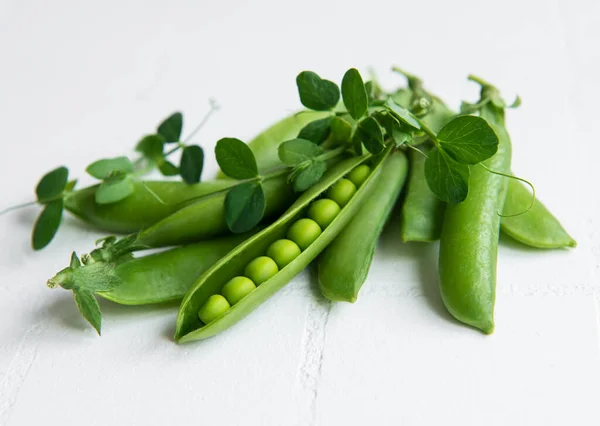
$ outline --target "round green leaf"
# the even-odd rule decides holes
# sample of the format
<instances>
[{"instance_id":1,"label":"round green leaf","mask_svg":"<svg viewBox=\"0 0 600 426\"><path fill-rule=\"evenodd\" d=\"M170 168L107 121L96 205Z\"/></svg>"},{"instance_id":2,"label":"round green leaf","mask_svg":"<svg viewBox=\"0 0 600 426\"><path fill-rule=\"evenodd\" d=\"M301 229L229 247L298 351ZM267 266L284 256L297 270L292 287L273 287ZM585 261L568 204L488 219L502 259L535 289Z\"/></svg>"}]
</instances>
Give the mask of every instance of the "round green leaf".
<instances>
[{"instance_id":1,"label":"round green leaf","mask_svg":"<svg viewBox=\"0 0 600 426\"><path fill-rule=\"evenodd\" d=\"M115 173L121 174L125 174L133 172L133 164L126 156L115 157L115 158L99 160L89 165L86 169L87 173L96 178L103 180L108 178Z\"/></svg>"},{"instance_id":2,"label":"round green leaf","mask_svg":"<svg viewBox=\"0 0 600 426\"><path fill-rule=\"evenodd\" d=\"M293 182L293 187L294 191L298 192L302 192L306 190L319 181L325 172L326 170L326 164L321 161L316 161L311 163L308 167L304 168L294 175Z\"/></svg>"},{"instance_id":3,"label":"round green leaf","mask_svg":"<svg viewBox=\"0 0 600 426\"><path fill-rule=\"evenodd\" d=\"M323 153L323 149L319 146L308 140L298 138L281 143L278 148L278 154L281 161L287 165L293 166L314 158Z\"/></svg>"},{"instance_id":4,"label":"round green leaf","mask_svg":"<svg viewBox=\"0 0 600 426\"><path fill-rule=\"evenodd\" d=\"M60 225L63 211L63 199L58 199L47 204L37 219L32 234L32 246L34 250L39 250L48 245L56 233Z\"/></svg>"},{"instance_id":5,"label":"round green leaf","mask_svg":"<svg viewBox=\"0 0 600 426\"><path fill-rule=\"evenodd\" d=\"M261 183L249 182L233 187L228 193L225 200L225 214L226 222L230 230L235 233L241 233L249 231L260 222L263 217L266 205L266 199Z\"/></svg>"},{"instance_id":6,"label":"round green leaf","mask_svg":"<svg viewBox=\"0 0 600 426\"><path fill-rule=\"evenodd\" d=\"M199 183L203 167L204 157L204 153L201 147L196 145L185 146L182 154L180 164L180 174L182 178L186 183L190 184Z\"/></svg>"},{"instance_id":7,"label":"round green leaf","mask_svg":"<svg viewBox=\"0 0 600 426\"><path fill-rule=\"evenodd\" d=\"M183 123L183 117L181 112L176 112L167 118L159 125L157 129L157 133L163 137L166 143L171 143L180 141Z\"/></svg>"},{"instance_id":8,"label":"round green leaf","mask_svg":"<svg viewBox=\"0 0 600 426\"><path fill-rule=\"evenodd\" d=\"M350 115L356 120L357 120L366 114L368 106L368 98L365 86L361 76L358 70L352 68L346 72L343 78L341 88L343 101Z\"/></svg>"},{"instance_id":9,"label":"round green leaf","mask_svg":"<svg viewBox=\"0 0 600 426\"><path fill-rule=\"evenodd\" d=\"M424 166L425 177L429 187L434 194L443 201L457 204L465 200L468 194L468 185L470 173L469 166L455 161L447 154L441 151L436 148L429 152L428 157Z\"/></svg>"},{"instance_id":10,"label":"round green leaf","mask_svg":"<svg viewBox=\"0 0 600 426\"><path fill-rule=\"evenodd\" d=\"M156 134L152 134L144 137L140 140L136 146L135 150L141 153L144 157L149 159L154 160L158 158L162 158L165 140L163 136Z\"/></svg>"},{"instance_id":11,"label":"round green leaf","mask_svg":"<svg viewBox=\"0 0 600 426\"><path fill-rule=\"evenodd\" d=\"M321 144L329 136L331 123L333 117L326 117L326 118L318 120L311 122L302 129L298 135L298 139L305 139L315 143L316 144Z\"/></svg>"},{"instance_id":12,"label":"round green leaf","mask_svg":"<svg viewBox=\"0 0 600 426\"><path fill-rule=\"evenodd\" d=\"M491 157L497 152L499 140L497 136L485 119L475 116L466 115L457 117L452 120L443 127L438 133L437 138L444 151L459 163L474 165Z\"/></svg>"},{"instance_id":13,"label":"round green leaf","mask_svg":"<svg viewBox=\"0 0 600 426\"><path fill-rule=\"evenodd\" d=\"M321 111L331 110L339 103L340 94L338 86L334 83L328 80L321 79L316 73L308 71L303 71L297 76L296 81L301 101L303 105L310 109Z\"/></svg>"},{"instance_id":14,"label":"round green leaf","mask_svg":"<svg viewBox=\"0 0 600 426\"><path fill-rule=\"evenodd\" d=\"M175 176L179 174L179 168L172 163L168 161L163 158L160 158L157 162L158 167L160 172L163 176Z\"/></svg>"},{"instance_id":15,"label":"round green leaf","mask_svg":"<svg viewBox=\"0 0 600 426\"><path fill-rule=\"evenodd\" d=\"M222 138L216 143L215 152L216 159L223 173L232 178L237 179L247 179L258 176L258 167L254 155L248 146L240 140L235 138Z\"/></svg>"},{"instance_id":16,"label":"round green leaf","mask_svg":"<svg viewBox=\"0 0 600 426\"><path fill-rule=\"evenodd\" d=\"M68 178L68 169L63 166L53 170L42 177L36 188L36 195L39 202L44 203L44 202L60 195L65 188Z\"/></svg>"},{"instance_id":17,"label":"round green leaf","mask_svg":"<svg viewBox=\"0 0 600 426\"><path fill-rule=\"evenodd\" d=\"M361 140L367 150L373 154L380 154L384 149L384 135L381 127L375 119L371 117L368 117L359 123L356 134L359 140Z\"/></svg>"},{"instance_id":18,"label":"round green leaf","mask_svg":"<svg viewBox=\"0 0 600 426\"><path fill-rule=\"evenodd\" d=\"M117 176L113 176L103 182L97 189L95 195L95 201L99 204L111 204L122 200L132 194L134 190L134 185L126 175L119 175Z\"/></svg>"}]
</instances>

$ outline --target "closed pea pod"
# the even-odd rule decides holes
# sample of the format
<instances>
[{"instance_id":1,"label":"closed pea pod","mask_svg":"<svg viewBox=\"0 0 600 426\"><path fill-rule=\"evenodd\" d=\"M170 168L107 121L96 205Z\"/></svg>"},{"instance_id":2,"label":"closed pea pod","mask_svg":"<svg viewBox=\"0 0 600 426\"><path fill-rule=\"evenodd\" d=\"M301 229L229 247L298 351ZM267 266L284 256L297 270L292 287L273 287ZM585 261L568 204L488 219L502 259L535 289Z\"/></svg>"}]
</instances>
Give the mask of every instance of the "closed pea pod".
<instances>
[{"instance_id":1,"label":"closed pea pod","mask_svg":"<svg viewBox=\"0 0 600 426\"><path fill-rule=\"evenodd\" d=\"M137 239L137 243L153 247L159 247L184 244L202 240L225 234L229 232L226 222L224 202L227 192L221 191L201 197L139 233ZM282 175L264 180L263 185L266 198L266 208L264 217L268 218L281 213L291 204L295 196L286 180L286 176Z\"/></svg>"},{"instance_id":2,"label":"closed pea pod","mask_svg":"<svg viewBox=\"0 0 600 426\"><path fill-rule=\"evenodd\" d=\"M510 180L508 192L503 211L504 215L518 215L502 217L501 228L502 232L519 242L535 248L550 249L570 247L576 247L576 242L566 231L559 222L537 198L532 208L528 210L531 203L532 193L519 181ZM521 214L518 212L526 212Z\"/></svg>"},{"instance_id":3,"label":"closed pea pod","mask_svg":"<svg viewBox=\"0 0 600 426\"><path fill-rule=\"evenodd\" d=\"M500 229L500 215L506 196L507 178L486 171L480 164L472 167L469 190L466 200L459 204L447 204L440 242L439 267L441 295L444 303L450 313L458 320L481 330L488 335L494 331L494 314L498 241ZM489 169L506 174L510 172L511 154L511 142L503 122L503 110L489 103L482 107L480 116L486 119L499 138L498 152L484 163Z\"/></svg>"},{"instance_id":4,"label":"closed pea pod","mask_svg":"<svg viewBox=\"0 0 600 426\"><path fill-rule=\"evenodd\" d=\"M112 233L128 233L137 232L153 224L177 211L189 200L222 190L236 184L232 179L212 182L203 182L191 185L182 182L170 181L133 181L134 188L133 193L124 199L113 204L98 204L95 200L95 194L99 185L92 186L66 194L64 200L66 209L85 222L100 230ZM158 200L156 196L160 198L162 202Z\"/></svg>"},{"instance_id":5,"label":"closed pea pod","mask_svg":"<svg viewBox=\"0 0 600 426\"><path fill-rule=\"evenodd\" d=\"M323 296L333 301L354 302L367 276L374 254L376 245L383 228L395 203L399 196L405 181L408 169L408 162L406 156L403 152L399 151L390 155L383 164L381 173L376 186L361 208L350 222L324 251L318 259L318 280L320 289Z\"/></svg>"},{"instance_id":6,"label":"closed pea pod","mask_svg":"<svg viewBox=\"0 0 600 426\"><path fill-rule=\"evenodd\" d=\"M412 150L409 154L410 162L410 175L407 187L407 193L404 201L402 205L401 226L401 237L403 242L409 242L413 241L424 242L428 242L438 240L441 233L445 204L431 192L425 178L424 167L426 157Z\"/></svg>"},{"instance_id":7,"label":"closed pea pod","mask_svg":"<svg viewBox=\"0 0 600 426\"><path fill-rule=\"evenodd\" d=\"M381 162L389 154L389 149L374 160L373 172L339 214L323 232L295 258L270 279L264 282L239 302L209 324L202 326L197 317L198 311L207 301L211 295L217 294L228 280L242 274L246 265L256 258L263 255L273 243L286 237L291 226L304 217L312 201L322 194L333 184L355 167L372 156L354 157L343 161L331 168L319 182L303 193L281 218L234 249L201 276L185 297L178 314L175 338L180 343L206 338L221 332L238 322L281 288L310 263L344 227L356 212L374 186L379 175Z\"/></svg>"},{"instance_id":8,"label":"closed pea pod","mask_svg":"<svg viewBox=\"0 0 600 426\"><path fill-rule=\"evenodd\" d=\"M197 277L232 249L251 235L251 232L204 241L121 262L118 261L113 274L120 279L120 283L108 291L96 292L98 296L116 303L126 305L140 305L166 303L181 300ZM67 268L48 281L50 286L62 285L72 278ZM76 283L81 285L86 283Z\"/></svg>"}]
</instances>

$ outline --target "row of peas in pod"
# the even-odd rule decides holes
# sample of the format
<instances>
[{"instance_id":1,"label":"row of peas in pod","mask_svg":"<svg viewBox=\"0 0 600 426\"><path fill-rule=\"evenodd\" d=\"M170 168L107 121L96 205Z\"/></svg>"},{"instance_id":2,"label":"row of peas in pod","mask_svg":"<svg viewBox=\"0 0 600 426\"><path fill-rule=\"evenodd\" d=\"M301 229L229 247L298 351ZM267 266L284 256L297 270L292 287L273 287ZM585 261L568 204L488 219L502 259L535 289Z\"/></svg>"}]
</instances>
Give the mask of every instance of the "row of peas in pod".
<instances>
[{"instance_id":1,"label":"row of peas in pod","mask_svg":"<svg viewBox=\"0 0 600 426\"><path fill-rule=\"evenodd\" d=\"M220 294L212 294L198 312L198 318L205 324L212 322L253 291L259 285L271 278L296 258L304 250L310 246L336 217L340 211L349 201L371 172L371 168L366 164L361 164L353 169L346 177L339 180L327 190L324 197L316 200L311 203L307 211L307 217L299 219L290 226L287 232L287 238L275 241L268 247L266 255L258 257L248 263L244 270L244 276L237 276L229 280L222 288Z\"/></svg>"}]
</instances>

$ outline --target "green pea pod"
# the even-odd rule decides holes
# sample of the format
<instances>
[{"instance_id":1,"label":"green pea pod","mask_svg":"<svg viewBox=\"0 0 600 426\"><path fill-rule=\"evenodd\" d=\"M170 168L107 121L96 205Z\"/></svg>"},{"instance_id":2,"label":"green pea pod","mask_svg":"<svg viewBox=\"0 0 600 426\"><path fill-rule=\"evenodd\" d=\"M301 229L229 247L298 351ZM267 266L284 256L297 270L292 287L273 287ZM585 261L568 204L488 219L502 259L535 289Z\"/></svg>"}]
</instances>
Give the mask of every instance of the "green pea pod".
<instances>
[{"instance_id":1,"label":"green pea pod","mask_svg":"<svg viewBox=\"0 0 600 426\"><path fill-rule=\"evenodd\" d=\"M401 237L404 242L416 241L421 242L428 242L438 240L440 236L445 204L431 192L425 178L424 170L425 156L413 151L409 153L410 163L410 174L407 186L407 192L402 206L401 223ZM450 110L445 103L436 97L432 97L433 102L430 112L421 119L436 133L457 114ZM404 96L403 100L407 102Z\"/></svg>"},{"instance_id":2,"label":"green pea pod","mask_svg":"<svg viewBox=\"0 0 600 426\"><path fill-rule=\"evenodd\" d=\"M109 291L96 293L101 297L119 304L128 305L140 305L164 303L181 300L192 284L201 274L231 250L251 235L246 233L214 239L179 247L162 252L130 260L116 266L114 273L122 281L119 285Z\"/></svg>"},{"instance_id":3,"label":"green pea pod","mask_svg":"<svg viewBox=\"0 0 600 426\"><path fill-rule=\"evenodd\" d=\"M150 247L161 247L191 243L223 235L229 232L225 219L224 204L227 191L219 191L199 198L149 227L138 233L136 243ZM266 199L266 207L264 217L267 218L281 214L296 198L284 174L262 181Z\"/></svg>"},{"instance_id":4,"label":"green pea pod","mask_svg":"<svg viewBox=\"0 0 600 426\"><path fill-rule=\"evenodd\" d=\"M574 247L578 244L566 231L559 222L537 198L532 208L524 214L511 217L503 217L501 221L501 229L503 233L522 243L536 248L549 249ZM531 193L521 182L511 179L509 183L508 192L503 211L505 215L516 214L527 210L531 202Z\"/></svg>"},{"instance_id":5,"label":"green pea pod","mask_svg":"<svg viewBox=\"0 0 600 426\"><path fill-rule=\"evenodd\" d=\"M310 263L336 236L355 214L374 188L380 172L382 162L391 150L387 149L384 153L376 158L372 167L373 171L335 218L316 239L305 250L273 276L260 284L257 288L229 309L222 315L203 327L198 317L199 310L210 297L218 293L226 282L236 276L244 275L245 267L254 259L264 254L272 243L285 237L289 227L296 221L304 216L311 202L356 166L373 157L368 155L346 159L332 167L319 182L303 193L289 209L275 222L231 251L198 279L182 301L177 319L175 340L181 343L202 339L212 336L230 327L242 319L279 290Z\"/></svg>"},{"instance_id":6,"label":"green pea pod","mask_svg":"<svg viewBox=\"0 0 600 426\"><path fill-rule=\"evenodd\" d=\"M414 151L409 152L410 164L410 175L407 187L407 192L402 206L401 223L401 237L403 242L409 242L413 241L424 242L436 241L440 238L445 207L445 203L435 196L428 186L424 172L424 166L426 158L421 154Z\"/></svg>"},{"instance_id":7,"label":"green pea pod","mask_svg":"<svg viewBox=\"0 0 600 426\"><path fill-rule=\"evenodd\" d=\"M481 330L490 335L494 329L494 314L496 275L497 251L501 217L497 214L502 210L506 196L507 178L486 171L481 165L472 166L468 195L465 201L459 204L447 204L440 242L439 269L442 298L449 312L458 320ZM497 118L498 109L490 103L485 105L481 111L481 116L487 120L499 137L499 145L497 153L484 163L488 168L501 173L510 173L511 153L511 141L502 119Z\"/></svg>"},{"instance_id":8,"label":"green pea pod","mask_svg":"<svg viewBox=\"0 0 600 426\"><path fill-rule=\"evenodd\" d=\"M383 165L377 185L356 215L319 257L318 264L318 280L321 292L323 296L333 301L355 302L359 291L366 279L374 255L377 242L392 209L404 185L408 169L408 163L406 155L402 151L397 151L389 156Z\"/></svg>"},{"instance_id":9,"label":"green pea pod","mask_svg":"<svg viewBox=\"0 0 600 426\"><path fill-rule=\"evenodd\" d=\"M300 111L277 122L252 139L248 144L255 156L259 170L261 173L281 165L278 155L277 147L283 142L297 137L300 131L309 123L316 120L331 116L331 112L307 111ZM227 178L222 171L218 171L217 179Z\"/></svg>"},{"instance_id":10,"label":"green pea pod","mask_svg":"<svg viewBox=\"0 0 600 426\"><path fill-rule=\"evenodd\" d=\"M224 181L206 182L190 185L181 182L171 181L162 181L134 182L134 192L126 198L118 202L110 204L99 204L95 202L95 192L99 185L95 185L65 195L65 208L80 219L101 230L112 233L131 233L146 228L180 209L185 202L204 195L225 189L237 182L233 180L222 180ZM157 196L164 202L158 201Z\"/></svg>"}]
</instances>

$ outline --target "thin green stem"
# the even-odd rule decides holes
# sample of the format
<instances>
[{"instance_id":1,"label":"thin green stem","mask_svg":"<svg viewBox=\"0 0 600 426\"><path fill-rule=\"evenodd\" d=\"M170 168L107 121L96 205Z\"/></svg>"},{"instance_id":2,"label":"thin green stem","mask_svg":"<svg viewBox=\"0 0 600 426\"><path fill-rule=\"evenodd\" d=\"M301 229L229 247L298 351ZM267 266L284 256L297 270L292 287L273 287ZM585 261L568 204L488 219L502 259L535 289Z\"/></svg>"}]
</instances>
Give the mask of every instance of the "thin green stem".
<instances>
[{"instance_id":1,"label":"thin green stem","mask_svg":"<svg viewBox=\"0 0 600 426\"><path fill-rule=\"evenodd\" d=\"M327 151L319 156L318 158L324 161L326 161L339 155L347 150L347 147L343 146L337 148L330 151Z\"/></svg>"},{"instance_id":2,"label":"thin green stem","mask_svg":"<svg viewBox=\"0 0 600 426\"><path fill-rule=\"evenodd\" d=\"M29 202L13 206L7 208L1 211L0 212L0 216L4 216L3 215L12 211L16 210L30 206L37 204L37 201L33 201Z\"/></svg>"},{"instance_id":3,"label":"thin green stem","mask_svg":"<svg viewBox=\"0 0 600 426\"><path fill-rule=\"evenodd\" d=\"M202 128L208 121L212 114L220 108L216 101L211 99L209 100L210 108L201 121L192 131L182 142L184 144L188 143Z\"/></svg>"},{"instance_id":4,"label":"thin green stem","mask_svg":"<svg viewBox=\"0 0 600 426\"><path fill-rule=\"evenodd\" d=\"M414 90L416 88L421 88L422 86L422 80L418 77L417 76L407 72L399 67L397 66L392 66L392 71L400 74L406 78L408 82L409 87Z\"/></svg>"},{"instance_id":5,"label":"thin green stem","mask_svg":"<svg viewBox=\"0 0 600 426\"><path fill-rule=\"evenodd\" d=\"M423 130L436 146L440 145L439 144L436 133L431 129L421 120L419 120L420 125L422 130Z\"/></svg>"}]
</instances>

